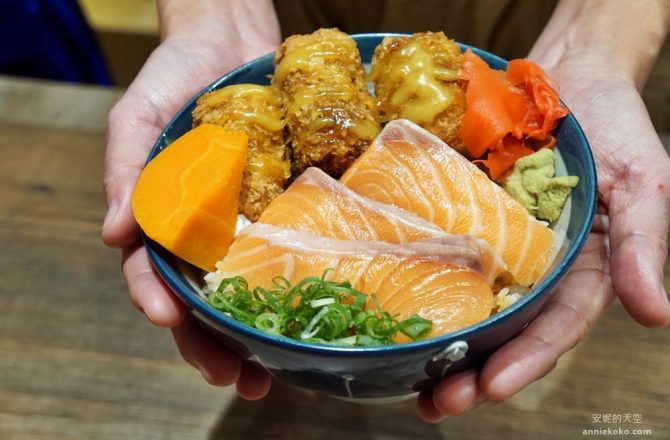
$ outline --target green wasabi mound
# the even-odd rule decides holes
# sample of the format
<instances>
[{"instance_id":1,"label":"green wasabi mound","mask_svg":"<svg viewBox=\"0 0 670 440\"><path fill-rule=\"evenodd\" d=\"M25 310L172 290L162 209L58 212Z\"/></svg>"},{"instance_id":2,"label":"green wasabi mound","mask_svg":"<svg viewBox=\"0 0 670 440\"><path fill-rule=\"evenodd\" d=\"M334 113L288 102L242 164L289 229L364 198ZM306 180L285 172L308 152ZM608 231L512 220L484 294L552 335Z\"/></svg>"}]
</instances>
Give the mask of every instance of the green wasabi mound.
<instances>
[{"instance_id":1,"label":"green wasabi mound","mask_svg":"<svg viewBox=\"0 0 670 440\"><path fill-rule=\"evenodd\" d=\"M517 160L511 173L503 185L505 191L518 201L533 215L537 218L551 222L557 220L573 188L577 186L580 179L576 176L567 176L555 177L555 156L553 150L545 147L536 152Z\"/></svg>"}]
</instances>

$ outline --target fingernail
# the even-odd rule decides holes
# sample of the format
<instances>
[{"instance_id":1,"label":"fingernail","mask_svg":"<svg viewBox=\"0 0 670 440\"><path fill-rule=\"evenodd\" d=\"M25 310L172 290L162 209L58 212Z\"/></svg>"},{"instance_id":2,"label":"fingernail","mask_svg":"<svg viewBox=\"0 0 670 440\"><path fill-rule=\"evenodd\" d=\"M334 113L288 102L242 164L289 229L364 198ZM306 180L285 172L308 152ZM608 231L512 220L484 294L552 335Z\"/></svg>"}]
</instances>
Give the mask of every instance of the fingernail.
<instances>
[{"instance_id":1,"label":"fingernail","mask_svg":"<svg viewBox=\"0 0 670 440\"><path fill-rule=\"evenodd\" d=\"M496 404L500 402L489 399L486 395L480 393L477 399L474 407L477 408L481 408L495 405Z\"/></svg>"},{"instance_id":2,"label":"fingernail","mask_svg":"<svg viewBox=\"0 0 670 440\"><path fill-rule=\"evenodd\" d=\"M496 405L500 402L489 399L486 399L480 403L475 406L478 408L483 408L492 406Z\"/></svg>"},{"instance_id":3,"label":"fingernail","mask_svg":"<svg viewBox=\"0 0 670 440\"><path fill-rule=\"evenodd\" d=\"M211 384L213 381L213 377L209 371L201 365L196 366L201 373L203 377L207 382Z\"/></svg>"},{"instance_id":4,"label":"fingernail","mask_svg":"<svg viewBox=\"0 0 670 440\"><path fill-rule=\"evenodd\" d=\"M118 207L116 201L113 201L109 204L108 208L103 224L103 229L108 227L108 224L113 220L116 215L118 211Z\"/></svg>"},{"instance_id":5,"label":"fingernail","mask_svg":"<svg viewBox=\"0 0 670 440\"><path fill-rule=\"evenodd\" d=\"M183 360L189 365L194 368L200 371L200 368L193 360L182 355Z\"/></svg>"},{"instance_id":6,"label":"fingernail","mask_svg":"<svg viewBox=\"0 0 670 440\"><path fill-rule=\"evenodd\" d=\"M668 303L668 296L664 284L664 272L662 262L646 260L639 263L640 270L643 280L645 279L653 283L653 286L659 293L663 302ZM639 253L642 254L648 247L638 245Z\"/></svg>"}]
</instances>

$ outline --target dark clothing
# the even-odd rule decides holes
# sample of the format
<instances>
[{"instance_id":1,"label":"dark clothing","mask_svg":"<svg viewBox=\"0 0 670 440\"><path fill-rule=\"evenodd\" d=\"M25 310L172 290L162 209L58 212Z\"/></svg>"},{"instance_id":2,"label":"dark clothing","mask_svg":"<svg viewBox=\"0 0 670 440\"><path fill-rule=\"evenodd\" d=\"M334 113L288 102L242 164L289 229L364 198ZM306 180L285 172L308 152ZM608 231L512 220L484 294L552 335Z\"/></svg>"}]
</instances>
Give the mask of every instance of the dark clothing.
<instances>
[{"instance_id":1,"label":"dark clothing","mask_svg":"<svg viewBox=\"0 0 670 440\"><path fill-rule=\"evenodd\" d=\"M526 56L528 52L546 24L556 4L556 0L281 0L275 0L275 6L281 26L283 37L296 33L310 33L321 27L336 27L345 32L351 33L374 32L398 32L443 31L449 38L482 48L508 59Z\"/></svg>"}]
</instances>

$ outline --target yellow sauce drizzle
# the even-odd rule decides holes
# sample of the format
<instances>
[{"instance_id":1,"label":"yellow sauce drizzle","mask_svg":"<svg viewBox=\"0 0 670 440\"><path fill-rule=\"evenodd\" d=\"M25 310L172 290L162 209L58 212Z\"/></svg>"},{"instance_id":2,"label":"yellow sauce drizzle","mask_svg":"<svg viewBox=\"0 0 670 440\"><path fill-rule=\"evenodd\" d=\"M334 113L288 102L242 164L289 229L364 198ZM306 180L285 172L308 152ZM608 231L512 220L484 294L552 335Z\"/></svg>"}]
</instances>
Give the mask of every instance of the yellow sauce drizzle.
<instances>
[{"instance_id":1,"label":"yellow sauce drizzle","mask_svg":"<svg viewBox=\"0 0 670 440\"><path fill-rule=\"evenodd\" d=\"M418 123L428 123L454 103L455 97L453 92L443 81L449 82L458 80L460 74L457 70L436 66L430 53L416 43L411 43L399 50L390 52L382 59L374 63L370 78L374 81L382 81L393 85L389 96L385 101L380 103L381 110L387 115L391 115L397 112L399 117L408 119Z\"/></svg>"},{"instance_id":2,"label":"yellow sauce drizzle","mask_svg":"<svg viewBox=\"0 0 670 440\"><path fill-rule=\"evenodd\" d=\"M253 172L260 174L276 182L280 185L283 185L285 180L290 176L290 163L282 158L278 158L268 153L255 153L249 156L247 164L247 168Z\"/></svg>"},{"instance_id":3,"label":"yellow sauce drizzle","mask_svg":"<svg viewBox=\"0 0 670 440\"><path fill-rule=\"evenodd\" d=\"M363 140L372 141L379 133L380 129L379 125L376 121L368 119L361 119L357 121L353 121L349 129L354 133L356 137Z\"/></svg>"},{"instance_id":4,"label":"yellow sauce drizzle","mask_svg":"<svg viewBox=\"0 0 670 440\"><path fill-rule=\"evenodd\" d=\"M309 137L311 142L328 143L334 141L333 136L340 138L346 137L348 132L359 139L365 141L372 141L380 131L379 123L372 119L358 117L341 107L343 102L358 102L361 98L360 90L365 86L361 79L360 85L352 77L352 73L348 65L355 62L350 55L357 50L355 45L347 40L321 40L305 46L292 47L284 53L276 67L273 83L281 87L292 74L297 73L302 76L300 81L288 86L292 88L283 102L288 115L301 115L307 112L313 112L305 130L301 130L301 134L294 134L294 148L303 144L305 139ZM366 105L361 101L360 106Z\"/></svg>"},{"instance_id":5,"label":"yellow sauce drizzle","mask_svg":"<svg viewBox=\"0 0 670 440\"><path fill-rule=\"evenodd\" d=\"M228 100L246 99L254 97L265 102L269 105L279 109L281 104L277 93L273 90L273 86L264 86L253 84L240 84L225 87L216 93L208 96L205 102L207 105L213 108ZM250 111L246 111L238 109L231 109L230 113L236 118L247 123L254 123L270 131L278 131L283 129L284 124L281 118L281 110L271 111L266 107L260 107Z\"/></svg>"},{"instance_id":6,"label":"yellow sauce drizzle","mask_svg":"<svg viewBox=\"0 0 670 440\"><path fill-rule=\"evenodd\" d=\"M347 55L347 52L350 48L342 44L342 41L332 41L324 40L317 43L300 47L293 48L285 53L282 59L276 67L274 79L276 84L281 84L291 72L299 70L307 72L315 72L323 69L323 66L327 61L339 58Z\"/></svg>"}]
</instances>

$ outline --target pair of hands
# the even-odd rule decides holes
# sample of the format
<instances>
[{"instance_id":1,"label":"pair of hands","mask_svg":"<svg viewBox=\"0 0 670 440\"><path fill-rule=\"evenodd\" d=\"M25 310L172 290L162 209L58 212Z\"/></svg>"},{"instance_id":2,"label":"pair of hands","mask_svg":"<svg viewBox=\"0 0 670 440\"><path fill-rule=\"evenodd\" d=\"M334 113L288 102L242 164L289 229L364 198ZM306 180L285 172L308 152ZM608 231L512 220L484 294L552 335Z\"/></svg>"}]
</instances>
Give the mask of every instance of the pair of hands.
<instances>
[{"instance_id":1,"label":"pair of hands","mask_svg":"<svg viewBox=\"0 0 670 440\"><path fill-rule=\"evenodd\" d=\"M670 161L653 127L633 81L605 71L596 64L583 59L565 63L547 72L561 84L561 95L582 125L591 143L598 171L600 207L598 217L583 251L545 309L522 333L495 352L480 370L463 372L444 380L418 397L418 412L423 421L436 422L446 415L462 413L487 400L504 401L552 370L560 356L577 344L617 296L634 319L646 326L661 327L670 322L670 306L662 283L670 215ZM131 193L151 147L165 125L187 100L220 75L249 60L275 49L279 42L272 39L246 40L243 45L230 44L228 53L209 44L204 40L181 36L166 39L151 56L127 92L110 113L104 184L108 202L108 211L103 228L103 239L107 245L122 249L124 274L128 283L132 303L155 325L171 328L175 340L184 359L199 370L210 384L222 386L236 383L238 392L244 399L261 399L270 389L270 378L267 373L239 359L196 324L179 301L155 274L139 237L130 206Z\"/></svg>"}]
</instances>

